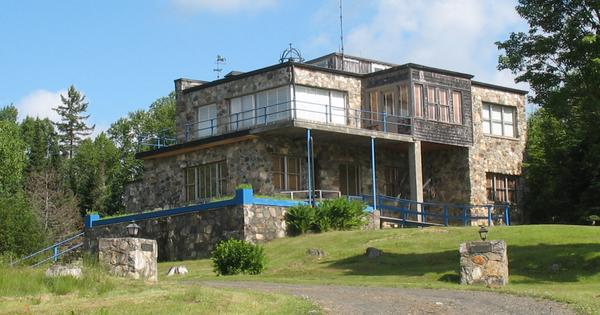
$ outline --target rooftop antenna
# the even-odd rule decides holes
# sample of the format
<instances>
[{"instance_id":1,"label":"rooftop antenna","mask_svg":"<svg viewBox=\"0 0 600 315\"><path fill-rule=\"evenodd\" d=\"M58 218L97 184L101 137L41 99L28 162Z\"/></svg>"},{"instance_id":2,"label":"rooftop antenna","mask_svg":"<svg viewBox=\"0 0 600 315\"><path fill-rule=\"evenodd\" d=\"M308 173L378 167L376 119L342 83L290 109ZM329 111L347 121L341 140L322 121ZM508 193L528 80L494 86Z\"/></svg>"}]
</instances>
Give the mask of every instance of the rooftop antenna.
<instances>
[{"instance_id":1,"label":"rooftop antenna","mask_svg":"<svg viewBox=\"0 0 600 315\"><path fill-rule=\"evenodd\" d=\"M343 5L343 0L340 0L339 2L340 18L340 50L342 62L342 72L344 69L344 49L343 30L343 8L342 3Z\"/></svg>"},{"instance_id":2,"label":"rooftop antenna","mask_svg":"<svg viewBox=\"0 0 600 315\"><path fill-rule=\"evenodd\" d=\"M216 67L212 70L217 73L217 79L221 78L220 77L220 73L223 71L222 66L223 65L226 63L226 58L220 55L217 55L215 63Z\"/></svg>"},{"instance_id":3,"label":"rooftop antenna","mask_svg":"<svg viewBox=\"0 0 600 315\"><path fill-rule=\"evenodd\" d=\"M300 51L297 49L292 47L292 43L289 43L289 47L284 50L281 55L279 59L280 63L289 62L296 62L300 63L304 62L304 58L301 55Z\"/></svg>"}]
</instances>

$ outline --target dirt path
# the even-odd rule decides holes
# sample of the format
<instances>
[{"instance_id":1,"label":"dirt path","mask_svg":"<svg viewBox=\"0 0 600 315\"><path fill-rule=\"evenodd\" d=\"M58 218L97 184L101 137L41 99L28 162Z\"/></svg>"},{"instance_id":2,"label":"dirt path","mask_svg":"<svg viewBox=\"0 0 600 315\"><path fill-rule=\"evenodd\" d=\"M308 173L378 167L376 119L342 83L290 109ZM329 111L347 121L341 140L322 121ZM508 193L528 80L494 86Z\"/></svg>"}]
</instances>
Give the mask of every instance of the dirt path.
<instances>
[{"instance_id":1,"label":"dirt path","mask_svg":"<svg viewBox=\"0 0 600 315\"><path fill-rule=\"evenodd\" d=\"M321 306L327 313L336 314L467 314L486 314L576 314L564 305L552 301L487 292L416 289L393 288L359 287L331 285L310 285L252 282L208 281L201 284L219 288L250 289L276 293L289 294L308 298Z\"/></svg>"}]
</instances>

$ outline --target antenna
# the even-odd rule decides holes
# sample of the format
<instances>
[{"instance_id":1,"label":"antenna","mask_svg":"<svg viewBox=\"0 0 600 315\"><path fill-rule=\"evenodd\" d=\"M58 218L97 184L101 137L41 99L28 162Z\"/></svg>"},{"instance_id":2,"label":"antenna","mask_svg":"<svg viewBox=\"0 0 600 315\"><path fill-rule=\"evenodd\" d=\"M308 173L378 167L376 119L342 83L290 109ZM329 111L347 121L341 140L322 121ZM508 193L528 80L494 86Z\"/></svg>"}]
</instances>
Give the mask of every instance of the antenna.
<instances>
[{"instance_id":1,"label":"antenna","mask_svg":"<svg viewBox=\"0 0 600 315\"><path fill-rule=\"evenodd\" d=\"M226 58L220 55L217 55L215 63L216 67L212 70L217 73L217 79L221 78L220 77L220 73L223 71L222 66L223 65L226 63Z\"/></svg>"},{"instance_id":2,"label":"antenna","mask_svg":"<svg viewBox=\"0 0 600 315\"><path fill-rule=\"evenodd\" d=\"M343 8L342 6L343 0L341 0L339 1L340 19L340 51L343 57L344 53L344 49L343 30Z\"/></svg>"}]
</instances>

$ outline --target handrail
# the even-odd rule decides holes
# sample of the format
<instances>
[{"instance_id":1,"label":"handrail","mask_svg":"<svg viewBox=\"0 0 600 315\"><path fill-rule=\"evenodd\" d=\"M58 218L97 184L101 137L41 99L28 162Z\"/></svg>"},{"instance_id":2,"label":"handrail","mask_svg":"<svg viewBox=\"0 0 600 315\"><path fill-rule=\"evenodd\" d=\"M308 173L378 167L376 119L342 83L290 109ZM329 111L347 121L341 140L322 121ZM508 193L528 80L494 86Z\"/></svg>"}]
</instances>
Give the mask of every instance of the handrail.
<instances>
[{"instance_id":1,"label":"handrail","mask_svg":"<svg viewBox=\"0 0 600 315\"><path fill-rule=\"evenodd\" d=\"M83 230L57 243L40 250L17 260L11 263L10 265L13 266L38 255L52 249L53 250L55 251L54 255L49 257L50 258L54 258L63 254L65 252L61 253L57 253L56 250L58 247L66 243L84 235L84 234Z\"/></svg>"},{"instance_id":2,"label":"handrail","mask_svg":"<svg viewBox=\"0 0 600 315\"><path fill-rule=\"evenodd\" d=\"M59 257L61 255L63 255L76 249L84 245L82 244L84 243L79 243L59 253ZM31 266L32 268L35 267L36 267L52 259L53 259L57 258L55 256L51 256Z\"/></svg>"}]
</instances>

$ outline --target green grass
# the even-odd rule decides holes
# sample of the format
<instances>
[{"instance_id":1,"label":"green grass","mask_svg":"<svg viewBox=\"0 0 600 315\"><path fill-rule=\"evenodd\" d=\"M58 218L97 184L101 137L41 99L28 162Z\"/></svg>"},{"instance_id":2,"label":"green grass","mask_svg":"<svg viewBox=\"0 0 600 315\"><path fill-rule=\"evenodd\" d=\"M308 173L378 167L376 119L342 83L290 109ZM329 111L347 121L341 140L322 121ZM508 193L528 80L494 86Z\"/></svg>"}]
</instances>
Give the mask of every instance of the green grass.
<instances>
[{"instance_id":1,"label":"green grass","mask_svg":"<svg viewBox=\"0 0 600 315\"><path fill-rule=\"evenodd\" d=\"M493 227L489 234L489 239L505 239L508 245L510 284L504 288L490 289L481 286L469 287L459 285L459 260L458 247L461 242L478 239L477 228L450 228L392 229L373 231L331 232L276 240L266 244L267 266L265 273L259 276L239 276L215 277L208 259L182 262L191 272L184 279L258 280L280 282L340 284L374 286L493 290L499 292L547 298L570 304L581 313L600 313L600 227L544 225L533 226ZM375 259L368 259L363 255L366 248L372 246L384 250L384 255ZM322 248L328 255L319 260L305 255L307 249L313 247ZM549 272L552 264L561 265L559 272ZM165 263L160 266L163 271L174 263Z\"/></svg>"},{"instance_id":2,"label":"green grass","mask_svg":"<svg viewBox=\"0 0 600 315\"><path fill-rule=\"evenodd\" d=\"M0 314L34 313L40 314L212 314L304 314L311 312L320 313L319 308L306 300L289 296L245 291L209 288L196 284L161 281L157 283L146 283L142 281L110 277L101 269L93 265L84 267L84 275L80 280L70 277L46 278L42 269L0 267Z\"/></svg>"}]
</instances>

